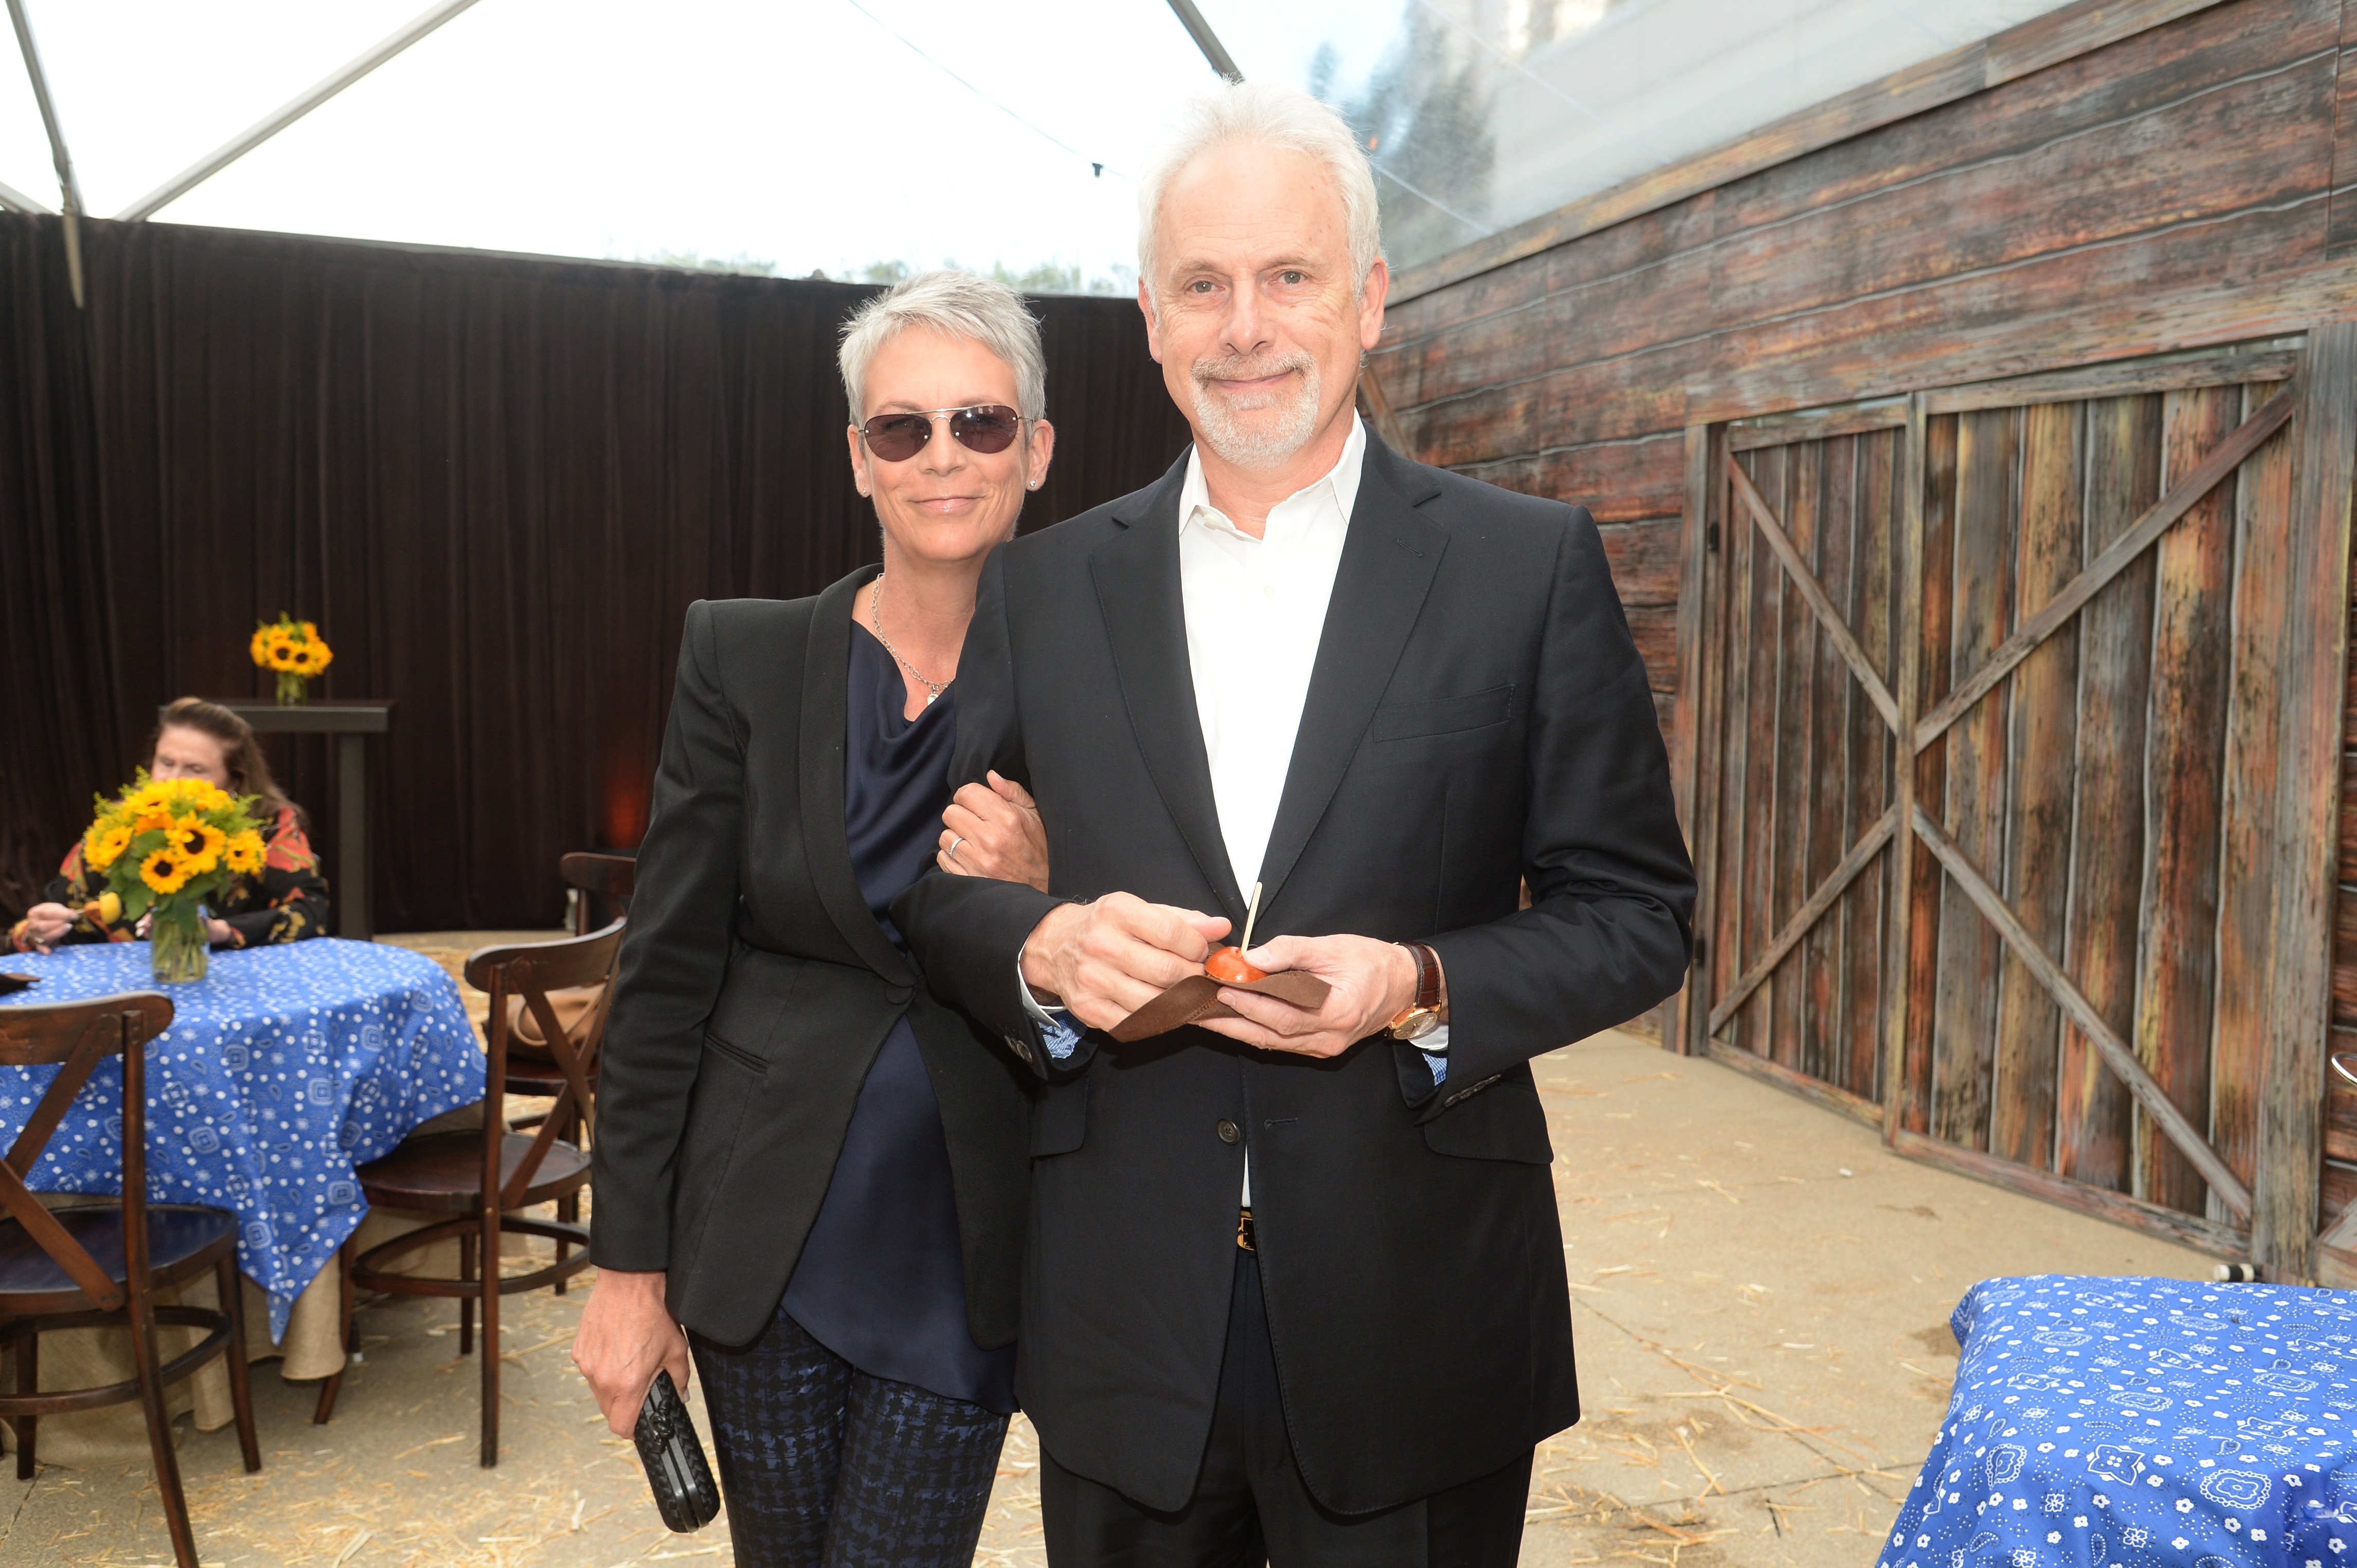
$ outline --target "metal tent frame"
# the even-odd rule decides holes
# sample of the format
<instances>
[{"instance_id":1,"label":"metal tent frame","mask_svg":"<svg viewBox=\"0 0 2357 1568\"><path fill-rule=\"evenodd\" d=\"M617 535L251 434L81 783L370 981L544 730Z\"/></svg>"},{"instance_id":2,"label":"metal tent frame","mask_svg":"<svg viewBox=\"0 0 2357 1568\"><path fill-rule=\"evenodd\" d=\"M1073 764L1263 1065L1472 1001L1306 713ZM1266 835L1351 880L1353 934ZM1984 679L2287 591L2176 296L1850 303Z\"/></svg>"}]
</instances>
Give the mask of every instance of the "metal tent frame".
<instances>
[{"instance_id":1,"label":"metal tent frame","mask_svg":"<svg viewBox=\"0 0 2357 1568\"><path fill-rule=\"evenodd\" d=\"M443 0L333 73L115 215L118 221L140 222L241 158L476 4L476 0ZM84 294L78 220L84 209L68 148L23 0L5 2L50 146L60 187L63 231L70 285L76 306L83 305ZM48 214L52 209L5 185L0 185L0 208Z\"/></svg>"}]
</instances>

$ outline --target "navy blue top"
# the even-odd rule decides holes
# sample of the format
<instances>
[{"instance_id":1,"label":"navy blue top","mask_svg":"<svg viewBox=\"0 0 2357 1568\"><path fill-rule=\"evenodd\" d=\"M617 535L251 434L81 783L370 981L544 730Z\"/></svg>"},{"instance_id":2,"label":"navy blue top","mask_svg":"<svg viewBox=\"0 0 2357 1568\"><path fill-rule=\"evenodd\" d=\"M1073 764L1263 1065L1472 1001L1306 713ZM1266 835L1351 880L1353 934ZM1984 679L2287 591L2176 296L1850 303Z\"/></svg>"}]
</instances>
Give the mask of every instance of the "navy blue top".
<instances>
[{"instance_id":1,"label":"navy blue top","mask_svg":"<svg viewBox=\"0 0 2357 1568\"><path fill-rule=\"evenodd\" d=\"M913 1030L905 1015L895 1023L863 1084L828 1190L785 1293L783 1306L813 1337L863 1372L1000 1412L1014 1411L1012 1346L985 1352L970 1335L952 1173L938 1106ZM907 689L895 662L871 633L854 621L851 630L845 763L845 829L853 871L865 901L895 945L906 946L886 913L891 901L928 868L937 843L955 725L952 692L946 691L913 722L903 717Z\"/></svg>"}]
</instances>

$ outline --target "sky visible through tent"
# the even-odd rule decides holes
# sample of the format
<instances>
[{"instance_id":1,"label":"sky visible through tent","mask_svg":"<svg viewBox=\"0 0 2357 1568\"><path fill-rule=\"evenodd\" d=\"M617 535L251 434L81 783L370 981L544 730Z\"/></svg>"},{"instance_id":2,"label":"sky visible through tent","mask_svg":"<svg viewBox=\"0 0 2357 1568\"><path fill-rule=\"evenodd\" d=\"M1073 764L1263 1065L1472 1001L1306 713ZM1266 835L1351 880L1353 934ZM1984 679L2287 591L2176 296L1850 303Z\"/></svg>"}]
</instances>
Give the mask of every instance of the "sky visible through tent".
<instances>
[{"instance_id":1,"label":"sky visible through tent","mask_svg":"<svg viewBox=\"0 0 2357 1568\"><path fill-rule=\"evenodd\" d=\"M1055 292L1134 290L1136 175L1177 104L1214 79L1163 0L481 0L437 32L156 215L164 221L859 279L954 261ZM1394 266L1413 265L1897 70L2055 8L2054 0L1198 0L1244 74L1305 85L1340 107L1373 149ZM409 21L428 0L25 0L90 214L111 217ZM53 207L59 191L37 108L10 39L0 65L0 182Z\"/></svg>"}]
</instances>

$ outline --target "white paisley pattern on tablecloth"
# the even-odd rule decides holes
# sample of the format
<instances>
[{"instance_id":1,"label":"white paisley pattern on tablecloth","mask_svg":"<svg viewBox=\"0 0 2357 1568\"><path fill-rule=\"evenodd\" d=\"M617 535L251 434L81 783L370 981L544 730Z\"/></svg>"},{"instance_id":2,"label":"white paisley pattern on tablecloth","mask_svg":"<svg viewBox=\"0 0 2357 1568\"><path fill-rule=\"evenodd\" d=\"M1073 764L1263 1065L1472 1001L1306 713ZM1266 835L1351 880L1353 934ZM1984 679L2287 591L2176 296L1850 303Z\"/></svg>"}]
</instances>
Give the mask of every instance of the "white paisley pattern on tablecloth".
<instances>
[{"instance_id":1,"label":"white paisley pattern on tablecloth","mask_svg":"<svg viewBox=\"0 0 2357 1568\"><path fill-rule=\"evenodd\" d=\"M1879 1560L1880 1568L2070 1565L2083 1568L2348 1568L2357 1549L2357 1294L2292 1287L2196 1283L2144 1277L2031 1276L1985 1281L1967 1293L1951 1320L1962 1350L1953 1397L1941 1433Z\"/></svg>"},{"instance_id":2,"label":"white paisley pattern on tablecloth","mask_svg":"<svg viewBox=\"0 0 2357 1568\"><path fill-rule=\"evenodd\" d=\"M367 1213L354 1169L390 1152L419 1122L483 1098L486 1063L453 980L429 958L395 947L328 939L212 954L207 980L192 984L156 986L146 943L93 944L6 957L6 968L40 976L41 984L0 1001L0 1005L78 1000L129 991L159 990L176 1004L174 1026L147 1048L149 1199L209 1205L235 1212L241 1223L239 1266L269 1294L272 1339L282 1338L291 1305ZM119 1192L122 1130L120 1063L101 1064L27 1180L33 1189L92 1194ZM57 1069L0 1069L0 1142L21 1129Z\"/></svg>"}]
</instances>

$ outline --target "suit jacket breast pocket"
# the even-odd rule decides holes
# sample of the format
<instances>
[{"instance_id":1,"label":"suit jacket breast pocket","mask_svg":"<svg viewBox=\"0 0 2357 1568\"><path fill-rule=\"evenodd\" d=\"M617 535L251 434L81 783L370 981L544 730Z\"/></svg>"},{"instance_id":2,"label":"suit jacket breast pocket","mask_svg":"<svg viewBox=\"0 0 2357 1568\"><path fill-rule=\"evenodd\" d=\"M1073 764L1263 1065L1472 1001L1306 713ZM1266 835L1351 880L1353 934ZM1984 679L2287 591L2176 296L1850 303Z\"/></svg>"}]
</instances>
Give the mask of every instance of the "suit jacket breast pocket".
<instances>
[{"instance_id":1,"label":"suit jacket breast pocket","mask_svg":"<svg viewBox=\"0 0 2357 1568\"><path fill-rule=\"evenodd\" d=\"M1389 704L1377 709L1371 724L1368 739L1376 745L1463 734L1506 723L1512 712L1513 685L1507 683L1460 695L1424 701Z\"/></svg>"},{"instance_id":2,"label":"suit jacket breast pocket","mask_svg":"<svg viewBox=\"0 0 2357 1568\"><path fill-rule=\"evenodd\" d=\"M1544 1165L1552 1163L1553 1152L1543 1105L1528 1067L1518 1067L1488 1082L1469 1086L1463 1099L1422 1125L1426 1142L1434 1152L1457 1157Z\"/></svg>"},{"instance_id":3,"label":"suit jacket breast pocket","mask_svg":"<svg viewBox=\"0 0 2357 1568\"><path fill-rule=\"evenodd\" d=\"M1089 1085L1083 1080L1051 1085L1031 1112L1031 1155L1036 1158L1072 1153L1082 1147L1085 1140Z\"/></svg>"}]
</instances>

